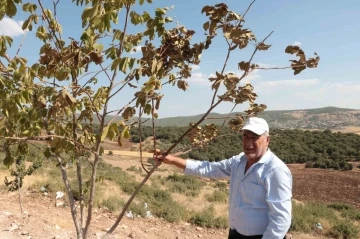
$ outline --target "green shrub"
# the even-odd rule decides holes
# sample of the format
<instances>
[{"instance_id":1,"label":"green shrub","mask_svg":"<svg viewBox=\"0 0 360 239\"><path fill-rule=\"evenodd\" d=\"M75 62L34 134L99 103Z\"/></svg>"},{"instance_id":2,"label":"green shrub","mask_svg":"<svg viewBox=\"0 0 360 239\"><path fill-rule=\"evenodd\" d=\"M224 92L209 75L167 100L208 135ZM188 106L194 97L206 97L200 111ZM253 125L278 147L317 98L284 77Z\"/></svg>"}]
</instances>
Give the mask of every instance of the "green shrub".
<instances>
[{"instance_id":1,"label":"green shrub","mask_svg":"<svg viewBox=\"0 0 360 239\"><path fill-rule=\"evenodd\" d=\"M125 170L130 171L138 173L142 173L142 168L141 167L137 167L133 165L133 166L130 167Z\"/></svg>"},{"instance_id":2,"label":"green shrub","mask_svg":"<svg viewBox=\"0 0 360 239\"><path fill-rule=\"evenodd\" d=\"M341 203L334 203L327 206L330 208L332 208L336 210L341 212L341 215L343 218L358 221L360 221L360 211L356 209L349 205Z\"/></svg>"},{"instance_id":3,"label":"green shrub","mask_svg":"<svg viewBox=\"0 0 360 239\"><path fill-rule=\"evenodd\" d=\"M343 218L357 221L360 221L360 211L356 210L357 209L353 209L351 210L346 210L342 211L342 214L341 215Z\"/></svg>"},{"instance_id":4,"label":"green shrub","mask_svg":"<svg viewBox=\"0 0 360 239\"><path fill-rule=\"evenodd\" d=\"M332 208L339 211L352 209L353 208L349 205L342 203L333 203L331 204L330 204L326 207Z\"/></svg>"},{"instance_id":5,"label":"green shrub","mask_svg":"<svg viewBox=\"0 0 360 239\"><path fill-rule=\"evenodd\" d=\"M141 217L145 217L146 215L147 208L146 210L143 203L140 203L132 202L129 207L128 209L130 212L131 210L134 215L135 216L140 215Z\"/></svg>"},{"instance_id":6,"label":"green shrub","mask_svg":"<svg viewBox=\"0 0 360 239\"><path fill-rule=\"evenodd\" d=\"M230 191L228 189L228 183L221 181L216 181L215 183L215 187L219 189L221 191L226 192Z\"/></svg>"},{"instance_id":7,"label":"green shrub","mask_svg":"<svg viewBox=\"0 0 360 239\"><path fill-rule=\"evenodd\" d=\"M218 217L214 219L214 227L217 228L228 228L229 226L228 222L228 218L224 216L220 217Z\"/></svg>"},{"instance_id":8,"label":"green shrub","mask_svg":"<svg viewBox=\"0 0 360 239\"><path fill-rule=\"evenodd\" d=\"M184 194L187 196L194 196L192 197L198 196L198 195L201 190L206 184L206 182L202 181L197 178L193 176L178 175L176 173L172 175L169 175L166 179L168 189L172 192L176 192L179 193Z\"/></svg>"},{"instance_id":9,"label":"green shrub","mask_svg":"<svg viewBox=\"0 0 360 239\"><path fill-rule=\"evenodd\" d=\"M226 203L228 199L228 194L226 192L220 191L214 191L212 194L208 195L207 194L207 199L210 203L211 202Z\"/></svg>"},{"instance_id":10,"label":"green shrub","mask_svg":"<svg viewBox=\"0 0 360 239\"><path fill-rule=\"evenodd\" d=\"M227 219L224 217L216 217L214 208L211 204L210 206L206 208L199 212L197 212L191 217L189 221L194 224L202 227L215 228L227 228L228 226Z\"/></svg>"},{"instance_id":11,"label":"green shrub","mask_svg":"<svg viewBox=\"0 0 360 239\"><path fill-rule=\"evenodd\" d=\"M313 168L313 165L314 163L310 161L308 161L307 163L306 161L305 168Z\"/></svg>"},{"instance_id":12,"label":"green shrub","mask_svg":"<svg viewBox=\"0 0 360 239\"><path fill-rule=\"evenodd\" d=\"M114 212L120 210L123 206L125 204L124 201L117 196L112 196L102 201L100 205L103 206L107 207L111 212Z\"/></svg>"},{"instance_id":13,"label":"green shrub","mask_svg":"<svg viewBox=\"0 0 360 239\"><path fill-rule=\"evenodd\" d=\"M311 233L314 229L316 223L322 222L322 220L331 221L336 220L333 210L325 205L317 203L307 203L304 205L293 203L293 216L291 225L290 230L295 231L307 233Z\"/></svg>"},{"instance_id":14,"label":"green shrub","mask_svg":"<svg viewBox=\"0 0 360 239\"><path fill-rule=\"evenodd\" d=\"M113 155L113 151L108 151L108 155L112 156Z\"/></svg>"},{"instance_id":15,"label":"green shrub","mask_svg":"<svg viewBox=\"0 0 360 239\"><path fill-rule=\"evenodd\" d=\"M154 175L154 176L150 178L151 184L154 188L155 187L159 188L160 186L165 184L165 179L159 175Z\"/></svg>"},{"instance_id":16,"label":"green shrub","mask_svg":"<svg viewBox=\"0 0 360 239\"><path fill-rule=\"evenodd\" d=\"M327 236L338 239L358 239L359 229L354 226L351 222L342 221L338 224L337 224L334 226L328 231Z\"/></svg>"}]
</instances>

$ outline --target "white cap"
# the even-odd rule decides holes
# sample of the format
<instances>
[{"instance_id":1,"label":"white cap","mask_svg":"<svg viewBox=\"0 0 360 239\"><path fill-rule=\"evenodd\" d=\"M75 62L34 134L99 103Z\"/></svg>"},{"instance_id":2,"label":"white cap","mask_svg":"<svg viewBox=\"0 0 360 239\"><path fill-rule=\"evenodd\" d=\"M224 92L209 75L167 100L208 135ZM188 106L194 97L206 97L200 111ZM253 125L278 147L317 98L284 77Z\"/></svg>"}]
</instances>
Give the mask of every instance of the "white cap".
<instances>
[{"instance_id":1,"label":"white cap","mask_svg":"<svg viewBox=\"0 0 360 239\"><path fill-rule=\"evenodd\" d=\"M264 119L256 117L251 117L246 120L242 129L243 130L248 130L258 135L261 135L266 132L269 132L269 127L267 123Z\"/></svg>"}]
</instances>

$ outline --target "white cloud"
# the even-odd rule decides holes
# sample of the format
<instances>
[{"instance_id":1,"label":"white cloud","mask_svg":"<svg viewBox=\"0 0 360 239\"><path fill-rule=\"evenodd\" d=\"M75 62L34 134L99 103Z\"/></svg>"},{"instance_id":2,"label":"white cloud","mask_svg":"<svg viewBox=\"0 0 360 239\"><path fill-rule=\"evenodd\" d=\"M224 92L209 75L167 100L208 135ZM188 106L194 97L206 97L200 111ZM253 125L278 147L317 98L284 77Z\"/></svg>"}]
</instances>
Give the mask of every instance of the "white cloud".
<instances>
[{"instance_id":1,"label":"white cloud","mask_svg":"<svg viewBox=\"0 0 360 239\"><path fill-rule=\"evenodd\" d=\"M22 28L23 21L16 21L12 19L5 17L0 21L0 35L4 35L8 36L13 37L19 36L25 33L25 32Z\"/></svg>"},{"instance_id":2,"label":"white cloud","mask_svg":"<svg viewBox=\"0 0 360 239\"><path fill-rule=\"evenodd\" d=\"M303 109L330 106L359 109L360 107L360 83L356 82L340 82L342 83L334 82L330 83L316 78L312 79L294 80L264 81L257 81L253 83L254 91L259 95L258 102L267 104L269 110Z\"/></svg>"},{"instance_id":3,"label":"white cloud","mask_svg":"<svg viewBox=\"0 0 360 239\"><path fill-rule=\"evenodd\" d=\"M258 84L257 87L267 89L273 88L271 90L275 88L280 88L299 87L304 87L313 86L319 83L320 82L319 80L315 78L315 79L294 80L288 80L268 81L263 81Z\"/></svg>"},{"instance_id":4,"label":"white cloud","mask_svg":"<svg viewBox=\"0 0 360 239\"><path fill-rule=\"evenodd\" d=\"M255 80L261 79L261 75L259 74L259 70L255 69L256 70L251 71L251 73L244 78L244 81L249 82L251 82ZM243 73L239 73L237 74L241 76L242 74Z\"/></svg>"},{"instance_id":5,"label":"white cloud","mask_svg":"<svg viewBox=\"0 0 360 239\"><path fill-rule=\"evenodd\" d=\"M140 52L141 52L141 47L143 46L137 46L133 48L131 52L130 50L130 54L136 54Z\"/></svg>"},{"instance_id":6,"label":"white cloud","mask_svg":"<svg viewBox=\"0 0 360 239\"><path fill-rule=\"evenodd\" d=\"M200 66L198 65L192 65L190 66L194 72L195 71L196 71L200 69Z\"/></svg>"},{"instance_id":7,"label":"white cloud","mask_svg":"<svg viewBox=\"0 0 360 239\"><path fill-rule=\"evenodd\" d=\"M297 41L293 43L293 45L297 45L298 46L302 45L302 42Z\"/></svg>"},{"instance_id":8,"label":"white cloud","mask_svg":"<svg viewBox=\"0 0 360 239\"><path fill-rule=\"evenodd\" d=\"M192 84L197 85L209 85L212 83L208 80L210 77L214 77L214 75L212 74L208 75L201 72L194 72L196 73L192 73L191 79L190 77L188 80L190 87Z\"/></svg>"}]
</instances>

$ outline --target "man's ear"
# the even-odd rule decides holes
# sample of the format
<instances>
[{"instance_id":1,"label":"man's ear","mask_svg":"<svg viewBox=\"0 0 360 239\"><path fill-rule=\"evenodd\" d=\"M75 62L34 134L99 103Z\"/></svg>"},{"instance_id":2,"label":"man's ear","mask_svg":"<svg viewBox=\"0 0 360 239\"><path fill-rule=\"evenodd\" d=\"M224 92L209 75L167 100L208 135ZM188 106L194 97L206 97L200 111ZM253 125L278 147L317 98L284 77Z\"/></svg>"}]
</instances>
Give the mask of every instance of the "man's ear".
<instances>
[{"instance_id":1,"label":"man's ear","mask_svg":"<svg viewBox=\"0 0 360 239\"><path fill-rule=\"evenodd\" d=\"M267 143L270 143L270 136L268 136L266 137Z\"/></svg>"}]
</instances>

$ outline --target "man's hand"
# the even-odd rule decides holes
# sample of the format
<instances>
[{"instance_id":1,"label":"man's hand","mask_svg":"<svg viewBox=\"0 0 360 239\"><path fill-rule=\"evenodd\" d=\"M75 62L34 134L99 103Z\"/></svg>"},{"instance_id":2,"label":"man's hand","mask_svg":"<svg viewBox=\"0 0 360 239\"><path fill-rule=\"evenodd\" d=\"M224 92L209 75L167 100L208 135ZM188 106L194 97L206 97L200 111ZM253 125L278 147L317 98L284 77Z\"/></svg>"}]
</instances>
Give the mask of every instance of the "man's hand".
<instances>
[{"instance_id":1,"label":"man's hand","mask_svg":"<svg viewBox=\"0 0 360 239\"><path fill-rule=\"evenodd\" d=\"M154 157L155 161L159 161L163 163L176 166L182 169L185 169L186 165L186 160L183 159L172 155L167 155L163 153L160 152L160 150L156 150L154 153Z\"/></svg>"}]
</instances>

